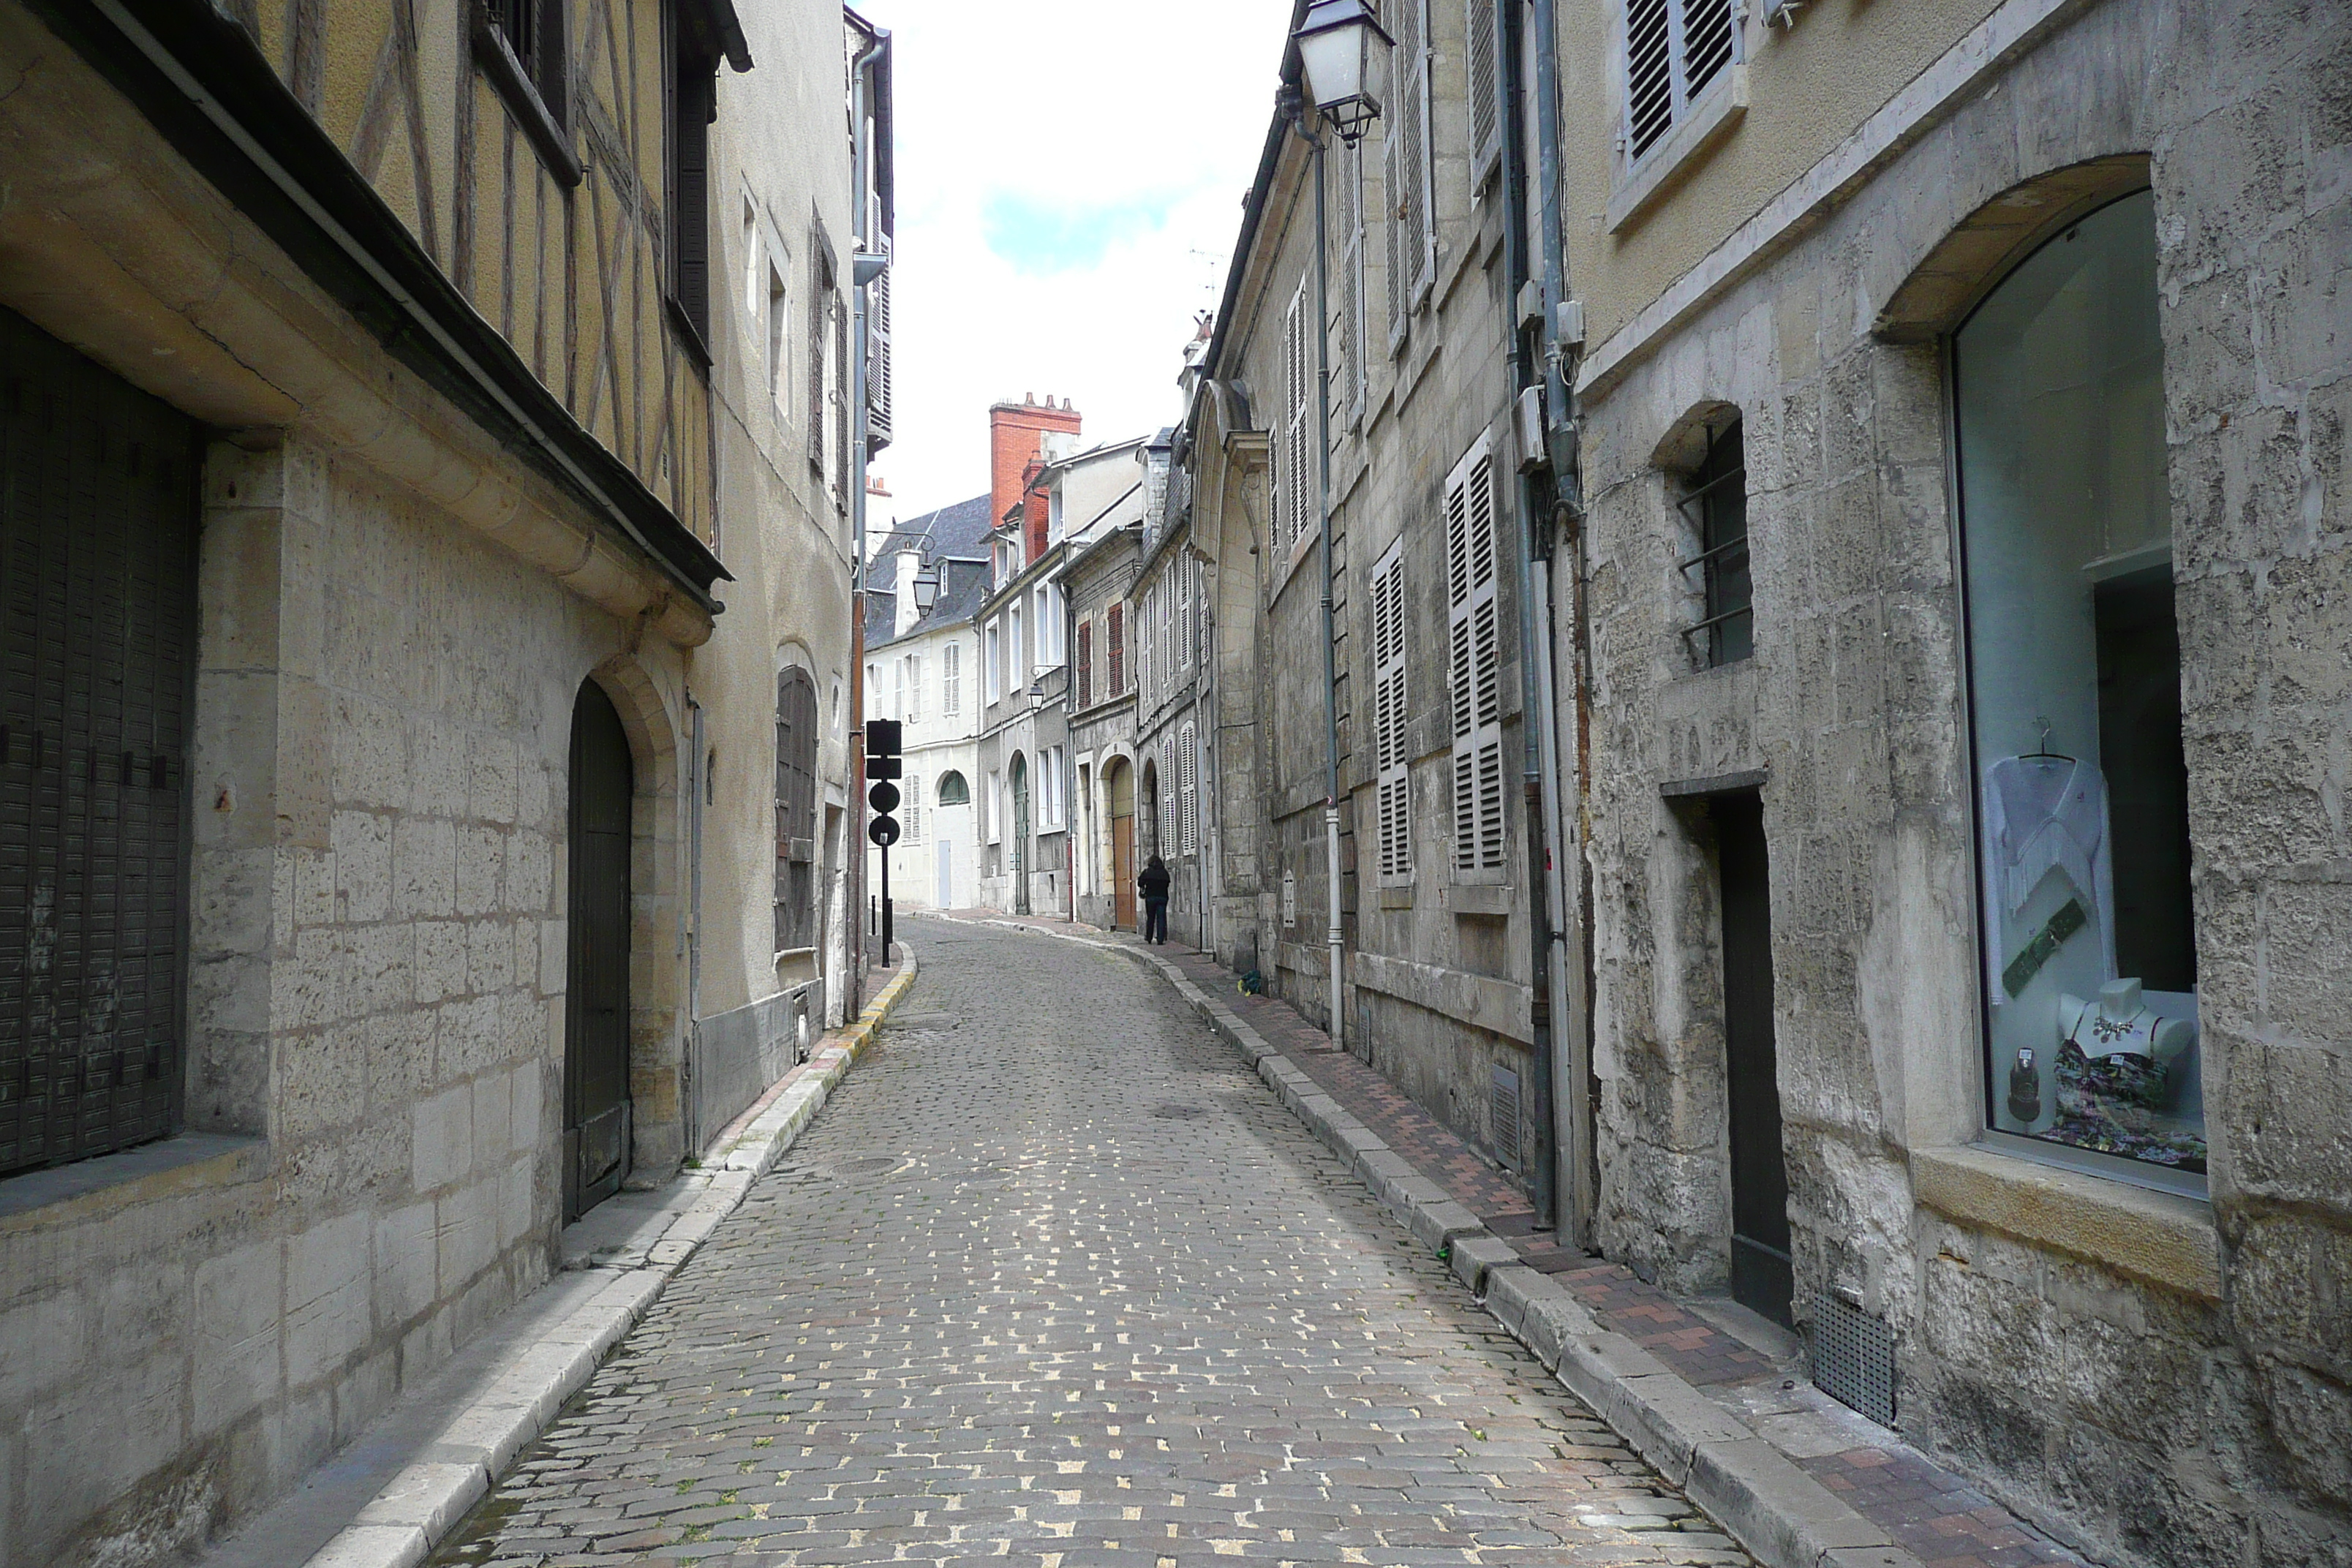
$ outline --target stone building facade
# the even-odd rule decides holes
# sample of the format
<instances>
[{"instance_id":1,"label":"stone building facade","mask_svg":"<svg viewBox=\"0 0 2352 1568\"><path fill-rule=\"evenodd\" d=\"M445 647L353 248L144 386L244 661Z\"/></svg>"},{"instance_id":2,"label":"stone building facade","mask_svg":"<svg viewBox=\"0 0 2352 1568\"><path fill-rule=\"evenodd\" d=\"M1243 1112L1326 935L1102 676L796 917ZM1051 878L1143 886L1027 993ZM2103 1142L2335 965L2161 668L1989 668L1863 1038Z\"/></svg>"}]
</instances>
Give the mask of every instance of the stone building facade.
<instances>
[{"instance_id":1,"label":"stone building facade","mask_svg":"<svg viewBox=\"0 0 2352 1568\"><path fill-rule=\"evenodd\" d=\"M1192 546L1189 491L1181 475L1162 473L1173 453L1172 430L1151 454L1153 478L1128 614L1135 629L1135 754L1138 769L1135 816L1139 835L1133 858L1139 868L1157 855L1170 874L1168 927L1171 939L1214 952L1209 919L1212 903L1210 872L1215 862L1213 662L1204 656L1215 635L1208 611L1207 559Z\"/></svg>"},{"instance_id":2,"label":"stone building facade","mask_svg":"<svg viewBox=\"0 0 2352 1568\"><path fill-rule=\"evenodd\" d=\"M1213 648L1215 866L1210 880L1216 952L1320 1023L1334 1020L1328 940L1330 879L1338 877L1343 987L1335 1024L1348 1044L1463 1136L1522 1175L1549 1142L1528 1110L1536 1071L1518 626L1517 457L1507 351L1517 318L1508 267L1492 6L1415 2L1382 15L1398 37L1385 112L1354 148L1329 132L1322 162L1327 318L1318 325L1317 153L1286 109L1272 123L1211 341L1192 365L1183 437L1191 493L1190 547L1203 561ZM1321 431L1316 384L1328 364L1330 634L1325 632ZM1325 812L1335 746L1340 828L1336 867L1326 847ZM1330 644L1335 721L1327 725L1324 648Z\"/></svg>"},{"instance_id":3,"label":"stone building facade","mask_svg":"<svg viewBox=\"0 0 2352 1568\"><path fill-rule=\"evenodd\" d=\"M695 1149L694 849L707 770L695 718L725 682L706 664L730 561L788 559L797 520L735 515L716 472L709 345L737 285L712 276L711 173L757 160L709 156L710 110L751 65L751 42L726 0L619 0L562 8L569 26L542 36L509 9L420 11L361 0L288 6L58 5L0 5L0 139L11 176L0 214L1 572L8 579L0 704L0 1049L14 1084L0 1140L0 1559L78 1564L173 1561L287 1488L550 1273L565 1219L625 1181L666 1180ZM761 37L814 50L810 166L793 177L841 214L846 41L836 5L763 12ZM112 837L122 880L105 887L55 853L70 820ZM775 622L758 626L753 728L772 730ZM763 786L732 825L772 852L773 802ZM824 616L823 592L778 614Z\"/></svg>"},{"instance_id":4,"label":"stone building facade","mask_svg":"<svg viewBox=\"0 0 2352 1568\"><path fill-rule=\"evenodd\" d=\"M2352 243L2352 15L2330 5L1977 0L1887 13L1828 0L1775 14L1725 8L1724 56L1656 73L1615 6L1561 7L1562 237L1587 335L1577 380L1587 519L1574 547L1587 622L1555 626L1561 668L1584 668L1594 970L1592 1146L1598 1244L1678 1292L1728 1292L1808 1334L1822 1377L1857 1340L1891 1352L1895 1426L2101 1563L2336 1564L2352 1552L2352 1055L2347 1057L2344 829L2334 806L2346 737L2348 309L2335 279Z\"/></svg>"},{"instance_id":5,"label":"stone building facade","mask_svg":"<svg viewBox=\"0 0 2352 1568\"><path fill-rule=\"evenodd\" d=\"M1062 572L1062 586L1072 620L1068 727L1075 771L1076 823L1075 919L1103 929L1136 931L1139 919L1135 878L1142 866L1137 788L1136 701L1129 622L1142 527L1138 522L1110 529L1071 556Z\"/></svg>"}]
</instances>

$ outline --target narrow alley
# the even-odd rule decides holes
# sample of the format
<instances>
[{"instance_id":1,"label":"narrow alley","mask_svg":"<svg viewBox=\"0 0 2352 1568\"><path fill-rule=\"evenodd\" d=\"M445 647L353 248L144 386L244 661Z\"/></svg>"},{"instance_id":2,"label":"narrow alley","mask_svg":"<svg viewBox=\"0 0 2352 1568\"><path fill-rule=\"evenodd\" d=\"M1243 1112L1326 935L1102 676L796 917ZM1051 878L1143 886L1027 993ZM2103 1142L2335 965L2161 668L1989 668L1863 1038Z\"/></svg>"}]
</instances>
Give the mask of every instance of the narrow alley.
<instances>
[{"instance_id":1,"label":"narrow alley","mask_svg":"<svg viewBox=\"0 0 2352 1568\"><path fill-rule=\"evenodd\" d=\"M443 1548L436 1563L527 1568L621 1563L1162 1564L1204 1563L1748 1563L1740 1552L1549 1377L1163 986L1124 958L1002 929L908 920L924 965L916 989L817 1122L696 1258L639 1329Z\"/></svg>"}]
</instances>

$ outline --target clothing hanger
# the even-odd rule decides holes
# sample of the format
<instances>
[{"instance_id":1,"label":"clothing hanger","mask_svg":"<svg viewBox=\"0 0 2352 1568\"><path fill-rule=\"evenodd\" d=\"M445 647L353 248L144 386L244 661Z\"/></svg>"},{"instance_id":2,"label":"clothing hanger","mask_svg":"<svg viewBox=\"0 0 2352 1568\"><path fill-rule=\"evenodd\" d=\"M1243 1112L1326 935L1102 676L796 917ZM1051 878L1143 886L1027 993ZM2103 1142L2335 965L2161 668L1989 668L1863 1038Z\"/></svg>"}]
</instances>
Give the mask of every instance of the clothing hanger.
<instances>
[{"instance_id":1,"label":"clothing hanger","mask_svg":"<svg viewBox=\"0 0 2352 1568\"><path fill-rule=\"evenodd\" d=\"M2048 742L2053 727L2045 717L2037 716L2034 721L2039 731L2039 742L2034 752L2023 754L2026 759L2061 761L2072 763L2076 760L2071 756L2053 752L2048 748Z\"/></svg>"}]
</instances>

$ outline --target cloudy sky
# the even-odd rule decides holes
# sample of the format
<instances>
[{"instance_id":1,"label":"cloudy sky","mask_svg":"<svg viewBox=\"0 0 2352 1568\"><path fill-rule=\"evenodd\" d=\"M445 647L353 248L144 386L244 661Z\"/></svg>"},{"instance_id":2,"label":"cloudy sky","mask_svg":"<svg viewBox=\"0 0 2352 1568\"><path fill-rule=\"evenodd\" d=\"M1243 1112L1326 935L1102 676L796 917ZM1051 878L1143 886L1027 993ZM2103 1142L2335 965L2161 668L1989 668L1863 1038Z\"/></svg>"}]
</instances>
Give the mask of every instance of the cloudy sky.
<instances>
[{"instance_id":1,"label":"cloudy sky","mask_svg":"<svg viewBox=\"0 0 2352 1568\"><path fill-rule=\"evenodd\" d=\"M1174 379L1197 311L1213 308L1269 120L1290 0L860 0L859 12L894 34L897 148L897 267L893 288L897 440L876 462L903 518L987 489L986 406L1027 394L1074 400L1089 439L1118 439L1172 422L1179 409Z\"/></svg>"}]
</instances>

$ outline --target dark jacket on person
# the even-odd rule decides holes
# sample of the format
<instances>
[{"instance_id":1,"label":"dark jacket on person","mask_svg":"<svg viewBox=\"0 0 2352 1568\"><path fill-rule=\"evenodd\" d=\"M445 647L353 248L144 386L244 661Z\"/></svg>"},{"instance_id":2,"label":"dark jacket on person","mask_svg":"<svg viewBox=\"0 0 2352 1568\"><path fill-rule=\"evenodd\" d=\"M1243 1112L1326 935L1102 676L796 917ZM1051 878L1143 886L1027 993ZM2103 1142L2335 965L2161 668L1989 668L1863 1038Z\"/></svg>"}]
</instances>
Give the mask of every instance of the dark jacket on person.
<instances>
[{"instance_id":1,"label":"dark jacket on person","mask_svg":"<svg viewBox=\"0 0 2352 1568\"><path fill-rule=\"evenodd\" d=\"M1145 900L1164 900L1170 896L1171 874L1163 865L1150 865L1139 873L1137 885Z\"/></svg>"}]
</instances>

